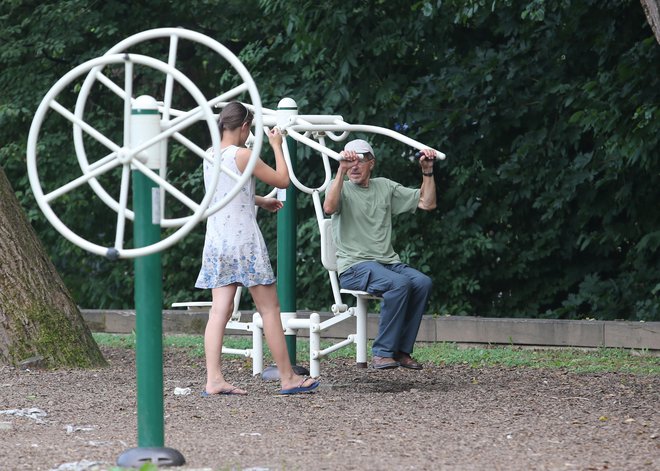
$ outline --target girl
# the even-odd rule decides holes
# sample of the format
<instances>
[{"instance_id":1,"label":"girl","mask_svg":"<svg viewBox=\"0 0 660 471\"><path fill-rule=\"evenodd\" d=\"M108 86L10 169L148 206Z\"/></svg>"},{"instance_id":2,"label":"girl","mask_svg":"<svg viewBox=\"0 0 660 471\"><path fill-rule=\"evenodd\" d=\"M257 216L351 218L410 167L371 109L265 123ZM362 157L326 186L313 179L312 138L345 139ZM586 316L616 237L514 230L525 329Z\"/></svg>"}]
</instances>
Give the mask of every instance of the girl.
<instances>
[{"instance_id":1,"label":"girl","mask_svg":"<svg viewBox=\"0 0 660 471\"><path fill-rule=\"evenodd\" d=\"M207 374L207 381L203 396L218 394L246 395L246 391L225 382L221 369L221 355L224 332L233 311L234 296L239 285L247 287L263 320L264 331L269 348L277 365L281 386L280 394L294 394L312 391L319 385L318 381L296 375L292 368L286 345L280 318L280 307L275 284L275 278L264 241L256 220L255 204L274 213L284 205L275 198L255 197L255 177L270 186L285 188L289 185L289 178L282 149L282 136L278 128L274 128L268 131L269 142L275 154L276 163L275 170L259 159L253 169L253 176L230 202L208 219L201 271L195 284L197 288L212 289L212 305L204 336ZM237 174L242 174L248 163L251 151L244 147L249 135L253 114L240 102L231 102L221 112L219 122L223 163ZM231 189L236 182L222 172L211 205L223 198ZM205 184L211 166L205 161Z\"/></svg>"}]
</instances>

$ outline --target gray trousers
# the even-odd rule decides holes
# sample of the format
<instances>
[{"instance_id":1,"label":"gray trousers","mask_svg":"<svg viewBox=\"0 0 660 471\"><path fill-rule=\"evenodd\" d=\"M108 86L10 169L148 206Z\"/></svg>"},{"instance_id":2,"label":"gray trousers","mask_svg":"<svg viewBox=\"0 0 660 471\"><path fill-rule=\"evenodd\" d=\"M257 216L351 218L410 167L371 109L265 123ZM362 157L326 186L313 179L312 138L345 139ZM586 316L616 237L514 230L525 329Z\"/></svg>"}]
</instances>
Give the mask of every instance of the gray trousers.
<instances>
[{"instance_id":1,"label":"gray trousers","mask_svg":"<svg viewBox=\"0 0 660 471\"><path fill-rule=\"evenodd\" d=\"M410 354L412 353L423 315L431 292L432 284L430 277L403 263L398 263L387 265L370 261L356 264L342 273L339 278L341 287L345 289L360 290L382 297L381 309L378 333L373 343L372 354L383 357L393 357L400 352Z\"/></svg>"}]
</instances>

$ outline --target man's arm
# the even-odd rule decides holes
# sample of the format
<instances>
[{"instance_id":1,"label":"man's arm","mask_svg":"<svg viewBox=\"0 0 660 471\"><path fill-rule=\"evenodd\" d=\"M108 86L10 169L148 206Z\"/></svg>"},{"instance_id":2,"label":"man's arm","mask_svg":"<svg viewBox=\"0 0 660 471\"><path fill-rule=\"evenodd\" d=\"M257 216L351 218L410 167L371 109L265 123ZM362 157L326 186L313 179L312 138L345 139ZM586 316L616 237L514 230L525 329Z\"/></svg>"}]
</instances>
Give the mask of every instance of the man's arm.
<instances>
[{"instance_id":1,"label":"man's arm","mask_svg":"<svg viewBox=\"0 0 660 471\"><path fill-rule=\"evenodd\" d=\"M357 163L356 157L352 155L350 157L346 157L343 151L339 154L345 158L349 158L352 160L340 160L336 175L325 197L323 205L323 210L325 214L329 215L333 214L339 210L340 201L342 188L343 188L343 182L348 170Z\"/></svg>"},{"instance_id":2,"label":"man's arm","mask_svg":"<svg viewBox=\"0 0 660 471\"><path fill-rule=\"evenodd\" d=\"M422 182L420 190L420 197L418 205L419 209L430 211L437 207L436 200L436 187L433 175L433 168L435 157L435 151L428 149L424 149L421 151L422 155L419 160L422 171Z\"/></svg>"},{"instance_id":3,"label":"man's arm","mask_svg":"<svg viewBox=\"0 0 660 471\"><path fill-rule=\"evenodd\" d=\"M338 210L345 172L343 174L338 170L336 175L325 197L323 205L323 210L326 215L334 214Z\"/></svg>"}]
</instances>

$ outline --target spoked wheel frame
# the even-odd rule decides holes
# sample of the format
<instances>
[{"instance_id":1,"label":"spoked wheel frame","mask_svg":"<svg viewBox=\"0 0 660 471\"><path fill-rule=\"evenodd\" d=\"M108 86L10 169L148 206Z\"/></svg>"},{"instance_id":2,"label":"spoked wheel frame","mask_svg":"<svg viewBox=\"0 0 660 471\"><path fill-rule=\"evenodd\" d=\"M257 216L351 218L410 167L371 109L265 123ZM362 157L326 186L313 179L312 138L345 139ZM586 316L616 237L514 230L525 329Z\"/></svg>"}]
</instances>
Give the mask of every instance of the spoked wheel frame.
<instances>
[{"instance_id":1,"label":"spoked wheel frame","mask_svg":"<svg viewBox=\"0 0 660 471\"><path fill-rule=\"evenodd\" d=\"M27 151L28 175L37 202L49 221L64 237L87 251L113 259L145 256L162 250L172 245L189 233L198 222L220 209L232 199L251 176L263 142L261 101L255 84L247 70L233 54L218 42L198 33L176 28L165 28L139 33L117 44L106 55L89 61L73 69L59 80L44 97L34 117L28 139ZM160 186L161 193L171 195L192 211L192 215L176 219L159 219L160 226L177 228L172 234L154 244L137 248L124 248L124 228L126 220L134 220L134 213L127 206L130 173L136 169ZM37 144L43 122L51 110L73 123L74 146L82 175L46 194L42 188L38 168ZM146 166L140 154L146 149L171 138L177 139L200 157L212 163L212 179L201 202L197 203L166 181L166 158L160 172ZM117 213L117 223L114 246L100 245L75 233L56 215L51 205L54 200L79 187L88 184L102 201ZM249 93L256 132L248 165L243 173L238 174L222 165L220 157L220 136L213 108L245 92ZM239 74L243 83L227 92L208 100L191 80L175 67L176 53L180 37L204 44L225 58ZM157 104L161 118L159 134L132 148L130 143L131 111L137 99L132 96L133 68L135 64L155 69L166 75L165 98ZM124 142L120 145L111 141L84 120L85 107L92 87L98 80L124 101ZM170 52L168 63L143 55L118 52L135 44L157 38L170 38ZM213 152L209 154L184 137L180 132L200 121L206 121L211 138ZM173 86L177 82L190 94L198 106L186 112L179 112L171 108ZM121 186L118 199L113 199L96 178L118 167L122 168ZM74 114L57 102L57 97L75 81L79 81L87 73L79 92ZM84 135L90 136L110 150L109 154L90 164L83 143ZM210 205L221 172L227 173L235 182L233 188L223 198ZM123 64L125 68L125 81L123 88L102 73L104 66ZM170 119L172 115L179 113L175 119Z\"/></svg>"},{"instance_id":2,"label":"spoked wheel frame","mask_svg":"<svg viewBox=\"0 0 660 471\"><path fill-rule=\"evenodd\" d=\"M239 75L243 83L236 87L209 100L208 104L213 107L233 99L244 92L248 92L254 117L253 121L255 132L251 155L245 171L241 176L222 166L220 170L239 182L236 187L224 197L210 206L204 215L205 218L216 212L235 196L240 188L250 176L260 152L263 141L263 118L261 100L256 86L249 72L236 56L222 44L200 33L180 28L159 28L138 33L118 43L105 54L109 55L124 52L130 48L149 41L168 39L170 43L168 58L168 65L176 67L177 54L181 39L187 40L204 45L227 61ZM182 114L175 119L171 119L176 110L171 109L173 97L173 81L169 75L165 83L165 93L160 108L164 127L175 128L186 121L198 119L199 111L193 110ZM93 85L98 81L105 83L119 95L123 94L102 72L102 67L97 67L91 71L81 87L75 110L75 116L82 120L87 98ZM82 137L83 133L79 127L74 125L74 143L81 168L84 172L89 166ZM104 190L97 180L93 179L88 182L98 196L110 207L116 211L119 205L117 201ZM176 132L171 135L196 152L200 158L207 158L203 149L197 148L180 134ZM172 219L162 218L159 224L163 227L177 227L187 222L187 217ZM126 210L126 217L132 221L135 217L132 211ZM165 175L167 168L165 164L161 168L161 175Z\"/></svg>"}]
</instances>

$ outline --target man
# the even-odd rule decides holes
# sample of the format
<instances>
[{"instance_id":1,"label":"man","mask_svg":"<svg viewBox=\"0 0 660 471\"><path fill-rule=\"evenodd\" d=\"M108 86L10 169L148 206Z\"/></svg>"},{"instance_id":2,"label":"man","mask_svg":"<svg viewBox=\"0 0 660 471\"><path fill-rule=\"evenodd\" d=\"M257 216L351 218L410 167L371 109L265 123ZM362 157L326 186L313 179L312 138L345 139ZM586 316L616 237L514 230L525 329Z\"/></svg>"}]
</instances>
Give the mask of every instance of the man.
<instances>
[{"instance_id":1,"label":"man","mask_svg":"<svg viewBox=\"0 0 660 471\"><path fill-rule=\"evenodd\" d=\"M368 142L358 139L347 143L341 156L336 176L326 194L323 207L325 213L332 215L333 238L337 247L337 257L340 286L345 289L362 290L383 298L377 336L374 341L372 351L372 367L379 369L402 367L419 370L423 366L413 359L411 354L432 287L431 279L417 270L402 263L391 245L392 225L392 216L407 212L415 212L417 208L425 210L436 209L436 190L433 174L435 150L423 149L419 160L422 173L422 184L420 189L407 188L387 178L370 178L377 161L372 148Z\"/></svg>"}]
</instances>

